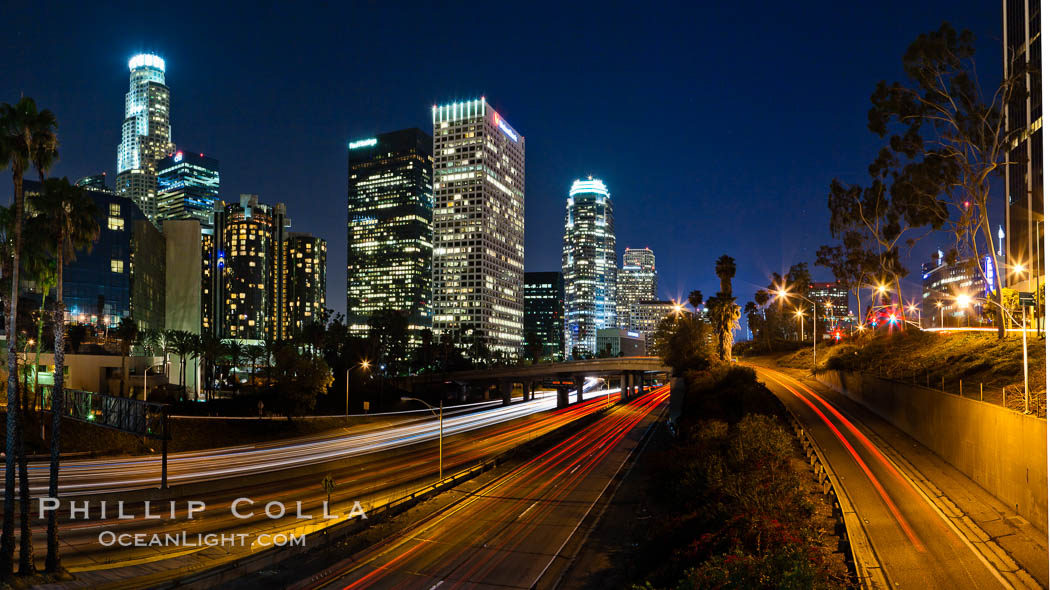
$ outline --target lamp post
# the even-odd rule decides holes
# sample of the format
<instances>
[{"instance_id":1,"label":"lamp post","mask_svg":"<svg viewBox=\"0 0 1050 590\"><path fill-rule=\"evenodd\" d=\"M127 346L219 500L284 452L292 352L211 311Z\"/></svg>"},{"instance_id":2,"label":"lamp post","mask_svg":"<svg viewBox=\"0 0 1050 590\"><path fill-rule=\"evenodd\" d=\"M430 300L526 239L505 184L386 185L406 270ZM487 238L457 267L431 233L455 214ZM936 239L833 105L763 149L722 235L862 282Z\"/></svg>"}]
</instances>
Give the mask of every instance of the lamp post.
<instances>
[{"instance_id":1,"label":"lamp post","mask_svg":"<svg viewBox=\"0 0 1050 590\"><path fill-rule=\"evenodd\" d=\"M1028 370L1027 335L1026 314L1026 306L1022 306L1022 320L1020 326L1022 334L1023 362L1024 392L1024 414L1030 413L1030 400ZM982 298L973 298L964 294L956 297L957 303L961 306L968 307L972 303L976 301L980 301L984 303L989 303L998 307L1004 312L1005 317L1008 317L1013 323L1017 323L1017 321L1006 308L993 300Z\"/></svg>"},{"instance_id":2,"label":"lamp post","mask_svg":"<svg viewBox=\"0 0 1050 590\"><path fill-rule=\"evenodd\" d=\"M439 419L439 483L443 478L443 399L439 403L436 414ZM415 401L424 405L434 413L435 408L430 404L420 399L411 397L401 397L401 401Z\"/></svg>"},{"instance_id":3,"label":"lamp post","mask_svg":"<svg viewBox=\"0 0 1050 590\"><path fill-rule=\"evenodd\" d=\"M792 296L797 297L813 305L813 342L812 365L812 370L815 374L816 362L816 337L815 339L816 327L817 303L814 301L802 295L788 292L783 287L772 293L779 299L783 299ZM800 325L801 323L801 314L800 316Z\"/></svg>"},{"instance_id":4,"label":"lamp post","mask_svg":"<svg viewBox=\"0 0 1050 590\"><path fill-rule=\"evenodd\" d=\"M352 365L348 367L346 373L346 405L345 416L348 421L349 414L349 391L350 375L353 367ZM370 362L366 360L362 360L359 365L363 371L367 371L370 366Z\"/></svg>"},{"instance_id":5,"label":"lamp post","mask_svg":"<svg viewBox=\"0 0 1050 590\"><path fill-rule=\"evenodd\" d=\"M147 386L147 376L149 369L160 366L164 366L165 364L163 361L158 363L154 363L146 367L143 372L143 401L148 401Z\"/></svg>"}]
</instances>

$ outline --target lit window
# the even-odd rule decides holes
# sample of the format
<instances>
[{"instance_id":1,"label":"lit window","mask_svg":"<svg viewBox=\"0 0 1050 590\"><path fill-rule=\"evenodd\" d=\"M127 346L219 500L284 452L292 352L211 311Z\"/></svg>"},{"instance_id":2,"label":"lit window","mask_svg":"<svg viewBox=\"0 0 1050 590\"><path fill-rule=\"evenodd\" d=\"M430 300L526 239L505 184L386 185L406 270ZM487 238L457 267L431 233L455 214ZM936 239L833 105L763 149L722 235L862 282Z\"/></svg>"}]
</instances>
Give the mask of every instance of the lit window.
<instances>
[{"instance_id":1,"label":"lit window","mask_svg":"<svg viewBox=\"0 0 1050 590\"><path fill-rule=\"evenodd\" d=\"M121 212L120 204L116 203L111 203L109 206L109 215L114 216L120 216Z\"/></svg>"},{"instance_id":2,"label":"lit window","mask_svg":"<svg viewBox=\"0 0 1050 590\"><path fill-rule=\"evenodd\" d=\"M109 216L108 221L107 227L109 230L113 230L122 231L124 228L124 221L122 217ZM115 206L119 208L119 204Z\"/></svg>"},{"instance_id":3,"label":"lit window","mask_svg":"<svg viewBox=\"0 0 1050 590\"><path fill-rule=\"evenodd\" d=\"M111 259L111 272L118 273L124 273L124 261L119 259Z\"/></svg>"}]
</instances>

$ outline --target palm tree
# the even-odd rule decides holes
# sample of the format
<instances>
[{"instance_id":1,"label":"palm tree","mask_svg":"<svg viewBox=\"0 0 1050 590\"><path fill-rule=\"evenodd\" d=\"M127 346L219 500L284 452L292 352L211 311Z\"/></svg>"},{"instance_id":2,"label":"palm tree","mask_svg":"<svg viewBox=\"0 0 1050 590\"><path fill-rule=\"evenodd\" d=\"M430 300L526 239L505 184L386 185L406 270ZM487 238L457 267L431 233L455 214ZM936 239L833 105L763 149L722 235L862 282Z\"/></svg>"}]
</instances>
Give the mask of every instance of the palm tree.
<instances>
[{"instance_id":1,"label":"palm tree","mask_svg":"<svg viewBox=\"0 0 1050 590\"><path fill-rule=\"evenodd\" d=\"M240 385L239 379L237 376L236 371L244 352L242 345L236 340L224 340L223 345L224 355L228 358L233 375L235 392L239 393Z\"/></svg>"},{"instance_id":2,"label":"palm tree","mask_svg":"<svg viewBox=\"0 0 1050 590\"><path fill-rule=\"evenodd\" d=\"M715 268L716 274L720 280L720 292L731 295L732 291L731 281L735 276L736 270L735 259L725 254L716 260Z\"/></svg>"},{"instance_id":3,"label":"palm tree","mask_svg":"<svg viewBox=\"0 0 1050 590\"><path fill-rule=\"evenodd\" d=\"M32 278L41 293L41 304L36 316L37 332L35 340L35 358L32 366L33 380L32 397L35 398L38 390L38 370L43 342L43 331L46 315L46 300L51 289L55 286L56 276L55 260L46 241L47 237L42 216L36 216L25 220L26 238L23 245L22 266L27 275ZM23 407L35 408L35 401L26 393L23 400Z\"/></svg>"},{"instance_id":4,"label":"palm tree","mask_svg":"<svg viewBox=\"0 0 1050 590\"><path fill-rule=\"evenodd\" d=\"M253 383L255 379L256 367L257 361L261 359L266 353L265 349L261 346L257 345L246 346L244 350L246 358L251 366L250 383Z\"/></svg>"},{"instance_id":5,"label":"palm tree","mask_svg":"<svg viewBox=\"0 0 1050 590\"><path fill-rule=\"evenodd\" d=\"M145 329L140 333L139 338L140 343L143 348L143 352L148 356L155 356L155 353L163 350L162 342L163 340L163 335L161 331L154 329Z\"/></svg>"},{"instance_id":6,"label":"palm tree","mask_svg":"<svg viewBox=\"0 0 1050 590\"><path fill-rule=\"evenodd\" d=\"M694 290L689 293L688 298L688 303L694 308L694 312L699 319L700 316L700 308L703 304L703 300L704 300L702 292L699 290Z\"/></svg>"},{"instance_id":7,"label":"palm tree","mask_svg":"<svg viewBox=\"0 0 1050 590\"><path fill-rule=\"evenodd\" d=\"M14 497L16 457L21 457L19 472L23 480L20 489L23 499L28 500L28 480L22 441L22 425L17 378L16 324L18 301L20 292L19 271L21 263L24 204L23 176L30 166L36 168L42 181L45 172L57 158L57 121L51 110L39 110L32 98L24 97L13 106L7 103L0 105L0 168L11 167L14 192L14 211L13 218L10 298L7 303L8 377L7 390L8 398L3 525L0 534L0 576L9 576L13 570L14 538ZM21 528L19 574L30 574L35 570L29 522L29 502L23 500L20 504Z\"/></svg>"},{"instance_id":8,"label":"palm tree","mask_svg":"<svg viewBox=\"0 0 1050 590\"><path fill-rule=\"evenodd\" d=\"M60 452L61 418L64 412L64 318L65 314L63 292L64 265L75 261L77 250L90 249L99 234L98 211L94 202L80 189L71 185L67 178L46 180L43 193L32 199L32 208L38 212L35 218L41 225L41 232L48 239L51 252L54 257L55 301L53 313L54 337L54 383L52 389L52 429L50 447L49 497L58 498L58 479ZM57 514L49 514L47 529L47 546L46 569L50 572L57 572L60 567ZM122 390L123 386L123 361L122 357Z\"/></svg>"},{"instance_id":9,"label":"palm tree","mask_svg":"<svg viewBox=\"0 0 1050 590\"><path fill-rule=\"evenodd\" d=\"M747 325L753 341L755 334L755 329L758 315L758 307L754 301L748 301L744 307L743 312L747 318Z\"/></svg>"},{"instance_id":10,"label":"palm tree","mask_svg":"<svg viewBox=\"0 0 1050 590\"><path fill-rule=\"evenodd\" d=\"M124 316L120 321L116 330L116 336L120 343L121 359L120 394L122 398L125 394L125 388L127 377L127 370L126 361L131 352L131 348L138 336L138 324L130 317Z\"/></svg>"},{"instance_id":11,"label":"palm tree","mask_svg":"<svg viewBox=\"0 0 1050 590\"><path fill-rule=\"evenodd\" d=\"M222 341L212 334L205 334L200 339L200 355L203 361L205 386L204 388L206 399L210 399L214 382L215 367L218 360L223 355L223 350Z\"/></svg>"}]
</instances>

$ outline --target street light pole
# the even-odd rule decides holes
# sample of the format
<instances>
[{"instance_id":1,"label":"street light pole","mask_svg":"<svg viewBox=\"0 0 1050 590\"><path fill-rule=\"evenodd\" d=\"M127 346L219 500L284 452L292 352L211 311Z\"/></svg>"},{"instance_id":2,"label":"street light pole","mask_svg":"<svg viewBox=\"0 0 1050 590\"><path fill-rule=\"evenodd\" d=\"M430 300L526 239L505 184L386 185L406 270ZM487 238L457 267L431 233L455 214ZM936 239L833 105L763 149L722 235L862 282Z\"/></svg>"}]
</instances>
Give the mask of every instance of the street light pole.
<instances>
[{"instance_id":1,"label":"street light pole","mask_svg":"<svg viewBox=\"0 0 1050 590\"><path fill-rule=\"evenodd\" d=\"M348 421L349 411L349 383L351 367L348 366L346 373L346 402L345 417Z\"/></svg>"}]
</instances>

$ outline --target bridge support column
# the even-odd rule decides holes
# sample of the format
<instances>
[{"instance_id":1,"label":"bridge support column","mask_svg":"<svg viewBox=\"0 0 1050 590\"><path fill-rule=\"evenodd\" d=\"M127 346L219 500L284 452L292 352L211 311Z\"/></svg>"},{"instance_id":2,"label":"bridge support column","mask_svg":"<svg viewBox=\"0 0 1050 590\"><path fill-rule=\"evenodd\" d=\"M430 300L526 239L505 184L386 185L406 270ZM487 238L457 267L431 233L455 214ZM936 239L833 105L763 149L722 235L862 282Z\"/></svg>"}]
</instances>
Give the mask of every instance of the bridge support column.
<instances>
[{"instance_id":1,"label":"bridge support column","mask_svg":"<svg viewBox=\"0 0 1050 590\"><path fill-rule=\"evenodd\" d=\"M643 387L644 373L639 371L634 373L635 395L640 397L644 391Z\"/></svg>"},{"instance_id":2,"label":"bridge support column","mask_svg":"<svg viewBox=\"0 0 1050 590\"><path fill-rule=\"evenodd\" d=\"M559 385L556 387L557 393L557 408L563 408L568 407L569 403L569 391L567 386Z\"/></svg>"},{"instance_id":3,"label":"bridge support column","mask_svg":"<svg viewBox=\"0 0 1050 590\"><path fill-rule=\"evenodd\" d=\"M535 400L535 393L537 388L536 381L529 381L527 389L522 390L524 391L523 395L529 400Z\"/></svg>"},{"instance_id":4,"label":"bridge support column","mask_svg":"<svg viewBox=\"0 0 1050 590\"><path fill-rule=\"evenodd\" d=\"M502 406L510 405L511 401L511 397L513 388L513 381L505 379L500 381L500 388L502 400Z\"/></svg>"},{"instance_id":5,"label":"bridge support column","mask_svg":"<svg viewBox=\"0 0 1050 590\"><path fill-rule=\"evenodd\" d=\"M463 383L458 385L458 394L460 402L466 402L467 398L468 388L467 384Z\"/></svg>"},{"instance_id":6,"label":"bridge support column","mask_svg":"<svg viewBox=\"0 0 1050 590\"><path fill-rule=\"evenodd\" d=\"M632 373L624 371L621 377L621 401L627 402L630 398L630 392L629 390L631 382L630 378Z\"/></svg>"},{"instance_id":7,"label":"bridge support column","mask_svg":"<svg viewBox=\"0 0 1050 590\"><path fill-rule=\"evenodd\" d=\"M574 379L576 387L577 395L577 403L582 403L583 399L583 395L585 382L585 376L575 376Z\"/></svg>"}]
</instances>

